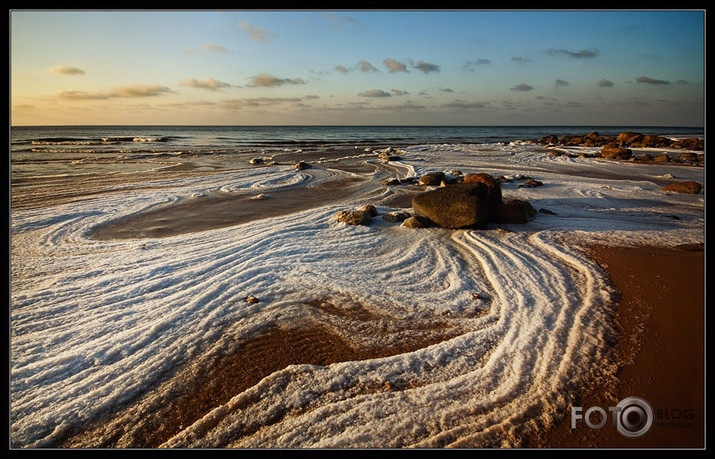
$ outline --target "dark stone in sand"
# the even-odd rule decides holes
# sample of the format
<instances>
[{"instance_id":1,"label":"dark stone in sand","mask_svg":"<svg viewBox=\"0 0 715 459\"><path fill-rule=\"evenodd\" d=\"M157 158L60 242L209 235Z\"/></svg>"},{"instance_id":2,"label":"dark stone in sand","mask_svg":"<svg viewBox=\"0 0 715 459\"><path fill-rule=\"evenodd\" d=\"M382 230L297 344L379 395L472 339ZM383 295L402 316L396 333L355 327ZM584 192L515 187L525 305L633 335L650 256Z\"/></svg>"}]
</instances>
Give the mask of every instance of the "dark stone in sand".
<instances>
[{"instance_id":1,"label":"dark stone in sand","mask_svg":"<svg viewBox=\"0 0 715 459\"><path fill-rule=\"evenodd\" d=\"M701 186L699 183L692 181L682 182L674 183L667 185L662 188L663 191L676 192L681 193L698 194L701 190Z\"/></svg>"},{"instance_id":2,"label":"dark stone in sand","mask_svg":"<svg viewBox=\"0 0 715 459\"><path fill-rule=\"evenodd\" d=\"M541 186L543 186L543 182L535 180L531 178L530 178L523 184L519 185L519 188L525 187L529 188L533 188Z\"/></svg>"},{"instance_id":3,"label":"dark stone in sand","mask_svg":"<svg viewBox=\"0 0 715 459\"><path fill-rule=\"evenodd\" d=\"M423 217L419 216L414 216L407 218L403 221L401 226L406 228L415 229L426 228L430 226L431 222L427 219Z\"/></svg>"},{"instance_id":4,"label":"dark stone in sand","mask_svg":"<svg viewBox=\"0 0 715 459\"><path fill-rule=\"evenodd\" d=\"M346 211L341 211L336 214L336 219L341 222L352 225L368 225L371 221L372 217L368 212L361 210L344 210Z\"/></svg>"},{"instance_id":5,"label":"dark stone in sand","mask_svg":"<svg viewBox=\"0 0 715 459\"><path fill-rule=\"evenodd\" d=\"M473 227L482 228L486 227L489 214L488 198L489 192L487 185L480 182L474 183L459 183L434 190L417 196L412 199L412 207L418 215L425 217L439 226L453 229Z\"/></svg>"},{"instance_id":6,"label":"dark stone in sand","mask_svg":"<svg viewBox=\"0 0 715 459\"><path fill-rule=\"evenodd\" d=\"M671 160L670 156L668 154L664 153L663 154L656 156L653 159L654 162L670 162Z\"/></svg>"},{"instance_id":7,"label":"dark stone in sand","mask_svg":"<svg viewBox=\"0 0 715 459\"><path fill-rule=\"evenodd\" d=\"M402 222L407 219L411 217L410 213L406 211L393 211L383 215L383 220L394 223Z\"/></svg>"},{"instance_id":8,"label":"dark stone in sand","mask_svg":"<svg viewBox=\"0 0 715 459\"><path fill-rule=\"evenodd\" d=\"M307 169L311 167L310 164L309 164L304 161L299 161L294 167L294 169L298 170L302 170Z\"/></svg>"},{"instance_id":9,"label":"dark stone in sand","mask_svg":"<svg viewBox=\"0 0 715 459\"><path fill-rule=\"evenodd\" d=\"M368 213L371 217L377 216L378 214L378 212L374 205L365 205L361 210Z\"/></svg>"},{"instance_id":10,"label":"dark stone in sand","mask_svg":"<svg viewBox=\"0 0 715 459\"><path fill-rule=\"evenodd\" d=\"M446 175L442 172L434 172L436 173L431 173L423 175L418 182L419 185L436 186L440 186Z\"/></svg>"},{"instance_id":11,"label":"dark stone in sand","mask_svg":"<svg viewBox=\"0 0 715 459\"><path fill-rule=\"evenodd\" d=\"M512 199L492 209L491 216L495 223L506 223L521 224L526 223L535 217L536 212L531 204L528 202L520 200Z\"/></svg>"}]
</instances>

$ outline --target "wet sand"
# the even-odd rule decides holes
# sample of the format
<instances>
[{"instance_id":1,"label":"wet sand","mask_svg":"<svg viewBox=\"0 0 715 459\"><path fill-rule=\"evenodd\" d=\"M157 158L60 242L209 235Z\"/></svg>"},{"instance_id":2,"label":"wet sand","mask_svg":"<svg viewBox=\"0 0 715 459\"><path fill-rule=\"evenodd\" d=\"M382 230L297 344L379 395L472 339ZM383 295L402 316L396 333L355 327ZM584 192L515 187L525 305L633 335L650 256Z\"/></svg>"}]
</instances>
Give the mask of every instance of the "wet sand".
<instances>
[{"instance_id":1,"label":"wet sand","mask_svg":"<svg viewBox=\"0 0 715 459\"><path fill-rule=\"evenodd\" d=\"M615 380L584 389L580 403L584 413L589 407L598 406L607 409L627 397L641 397L651 405L655 416L651 429L641 437L634 439L623 436L608 423L602 429L591 429L582 422L576 424L576 429L571 428L570 410L565 419L551 431L539 434L530 440L530 447L567 448L705 448L704 359L705 314L704 291L704 251L690 248L658 248L652 247L622 248L601 246L591 248L590 254L607 272L621 296L617 306L617 324L621 336L615 348L616 355L622 366ZM595 414L592 423L599 423Z\"/></svg>"}]
</instances>

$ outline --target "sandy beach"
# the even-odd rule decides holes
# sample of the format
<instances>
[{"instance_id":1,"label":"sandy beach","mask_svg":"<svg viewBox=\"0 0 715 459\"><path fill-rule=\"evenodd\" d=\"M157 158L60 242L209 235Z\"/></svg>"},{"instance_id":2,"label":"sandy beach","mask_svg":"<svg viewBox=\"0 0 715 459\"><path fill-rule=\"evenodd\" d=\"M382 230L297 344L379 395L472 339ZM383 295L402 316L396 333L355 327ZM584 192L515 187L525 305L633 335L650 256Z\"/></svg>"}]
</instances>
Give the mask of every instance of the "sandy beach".
<instances>
[{"instance_id":1,"label":"sandy beach","mask_svg":"<svg viewBox=\"0 0 715 459\"><path fill-rule=\"evenodd\" d=\"M618 357L621 367L614 380L584 390L581 401L584 411L593 406L610 407L627 397L635 396L647 400L657 413L652 429L640 438L628 438L611 428L610 423L600 429L591 429L582 423L572 430L570 416L549 432L541 433L532 440L531 447L564 448L705 448L704 340L705 336L704 269L704 254L703 250L684 248L641 247L632 248L599 246L591 248L590 255L605 269L621 296L617 306L617 323L621 336L614 350Z\"/></svg>"},{"instance_id":2,"label":"sandy beach","mask_svg":"<svg viewBox=\"0 0 715 459\"><path fill-rule=\"evenodd\" d=\"M211 421L211 412L223 413L222 407L231 406L230 410L254 409L261 403L260 386L276 376L304 365L320 368L339 363L364 362L412 353L463 335L461 320L477 320L485 310L464 317L404 321L378 311L365 299L344 303L328 298L317 298L308 292L302 300L292 300L301 311L287 326L284 320L257 330L247 339L225 338L227 344L127 402L120 409L78 429L71 428L56 434L50 446L95 448L181 446L186 426L196 425L200 431L213 429L220 421ZM649 432L639 439L626 438L610 426L592 430L582 423L572 430L568 411L553 414L556 424L511 440L514 446L528 448L702 448L704 442L704 252L701 247L628 246L592 244L586 255L605 271L618 297L613 325L618 334L609 359L619 368L614 374L579 389L577 396L584 409L592 406L609 407L632 395L649 401L658 416ZM399 171L391 165L344 157L345 152L332 152L332 162L303 172L309 181L259 194L253 189L234 192L209 192L176 200L94 226L88 238L109 243L186 235L287 216L343 202L370 201L384 207L410 209L411 198L426 188L409 184L381 194L375 184ZM89 177L46 179L16 183L12 197L15 208L39 209L51 203L73 203L104 194L121 192L124 185L134 192L164 183L169 190L174 179L210 177L212 172L184 169L136 177L126 182ZM396 393L426 385L418 376L401 379L379 379L354 387L358 394ZM263 425L247 423L220 443L240 446L244 437L249 443ZM296 414L287 408L276 408L265 422L278 425ZM594 171L592 180L627 180L625 172ZM129 429L127 421L153 409L141 425ZM471 441L461 441L457 435L450 446L471 447ZM444 232L444 242L451 246L454 232ZM261 304L262 298L245 297L246 304ZM489 296L462 291L482 302ZM383 336L362 339L380 329ZM687 417L675 423L666 417ZM260 175L260 167L251 172Z\"/></svg>"}]
</instances>

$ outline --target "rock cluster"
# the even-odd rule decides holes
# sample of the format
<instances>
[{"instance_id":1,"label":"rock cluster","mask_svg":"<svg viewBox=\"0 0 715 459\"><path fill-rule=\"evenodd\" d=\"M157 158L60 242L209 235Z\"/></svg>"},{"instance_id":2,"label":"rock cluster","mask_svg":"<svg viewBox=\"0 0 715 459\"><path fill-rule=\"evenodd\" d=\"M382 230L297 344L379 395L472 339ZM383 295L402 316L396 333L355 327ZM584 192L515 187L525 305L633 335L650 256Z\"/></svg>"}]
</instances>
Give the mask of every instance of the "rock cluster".
<instances>
[{"instance_id":1,"label":"rock cluster","mask_svg":"<svg viewBox=\"0 0 715 459\"><path fill-rule=\"evenodd\" d=\"M433 223L441 227L453 229L466 228L486 228L487 223L525 223L534 218L536 212L529 202L518 200L510 200L503 203L500 181L488 174L483 173L465 176L461 182L444 186L417 196L412 199L413 210L419 215L426 218Z\"/></svg>"},{"instance_id":2,"label":"rock cluster","mask_svg":"<svg viewBox=\"0 0 715 459\"><path fill-rule=\"evenodd\" d=\"M581 157L599 157L607 159L627 160L643 162L669 162L674 161L686 163L704 163L704 155L690 152L682 152L675 159L666 153L654 157L646 153L634 157L632 149L637 148L665 148L697 151L704 150L703 139L695 138L689 138L674 140L665 137L654 135L644 135L640 133L627 131L621 133L617 136L601 136L595 131L582 136L564 136L548 135L530 142L549 147L562 146L602 147L599 153L589 155L584 153ZM551 150L547 153L553 156L560 156L566 153Z\"/></svg>"}]
</instances>

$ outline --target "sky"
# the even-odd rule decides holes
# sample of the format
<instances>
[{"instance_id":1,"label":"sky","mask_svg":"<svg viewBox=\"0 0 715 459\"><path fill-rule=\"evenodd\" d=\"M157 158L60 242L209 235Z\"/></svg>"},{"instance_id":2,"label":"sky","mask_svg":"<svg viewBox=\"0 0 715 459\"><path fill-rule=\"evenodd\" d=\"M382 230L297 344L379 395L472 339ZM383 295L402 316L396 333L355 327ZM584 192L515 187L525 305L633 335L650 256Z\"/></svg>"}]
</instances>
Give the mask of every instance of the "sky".
<instances>
[{"instance_id":1,"label":"sky","mask_svg":"<svg viewBox=\"0 0 715 459\"><path fill-rule=\"evenodd\" d=\"M561 10L213 10L14 10L10 12L10 88L12 125L555 125L615 125L704 126L705 10Z\"/></svg>"}]
</instances>

